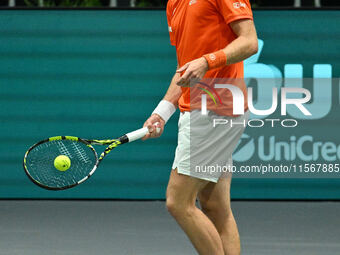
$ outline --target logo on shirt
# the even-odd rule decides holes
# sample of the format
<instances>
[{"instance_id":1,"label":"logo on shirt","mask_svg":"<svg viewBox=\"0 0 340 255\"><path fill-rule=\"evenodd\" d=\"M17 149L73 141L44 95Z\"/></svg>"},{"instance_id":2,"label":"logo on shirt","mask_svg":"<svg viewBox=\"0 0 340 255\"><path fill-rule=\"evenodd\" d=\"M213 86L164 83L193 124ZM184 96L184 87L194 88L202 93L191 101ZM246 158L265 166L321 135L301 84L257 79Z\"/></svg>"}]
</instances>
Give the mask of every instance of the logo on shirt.
<instances>
[{"instance_id":1,"label":"logo on shirt","mask_svg":"<svg viewBox=\"0 0 340 255\"><path fill-rule=\"evenodd\" d=\"M234 2L233 5L234 8L237 9L242 8L240 7L246 8L246 4L242 2Z\"/></svg>"},{"instance_id":2,"label":"logo on shirt","mask_svg":"<svg viewBox=\"0 0 340 255\"><path fill-rule=\"evenodd\" d=\"M189 5L189 6L194 4L198 1L196 0L190 0Z\"/></svg>"},{"instance_id":3,"label":"logo on shirt","mask_svg":"<svg viewBox=\"0 0 340 255\"><path fill-rule=\"evenodd\" d=\"M174 9L172 15L173 16L175 12L177 7L175 8Z\"/></svg>"},{"instance_id":4,"label":"logo on shirt","mask_svg":"<svg viewBox=\"0 0 340 255\"><path fill-rule=\"evenodd\" d=\"M168 28L169 33L170 32L172 32L172 27L170 25Z\"/></svg>"}]
</instances>

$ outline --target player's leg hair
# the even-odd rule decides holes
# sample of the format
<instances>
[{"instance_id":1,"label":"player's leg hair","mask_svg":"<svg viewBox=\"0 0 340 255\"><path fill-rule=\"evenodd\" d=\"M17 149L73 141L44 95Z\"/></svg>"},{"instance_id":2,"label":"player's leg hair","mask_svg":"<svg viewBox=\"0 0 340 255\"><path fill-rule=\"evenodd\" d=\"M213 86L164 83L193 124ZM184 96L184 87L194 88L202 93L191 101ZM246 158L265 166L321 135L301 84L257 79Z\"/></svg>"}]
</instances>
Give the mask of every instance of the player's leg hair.
<instances>
[{"instance_id":1,"label":"player's leg hair","mask_svg":"<svg viewBox=\"0 0 340 255\"><path fill-rule=\"evenodd\" d=\"M214 183L210 182L200 191L198 195L202 210L209 218L215 226L221 238L225 255L240 255L240 239L238 229L231 209L230 202L230 193L231 175L227 178L220 178L218 183Z\"/></svg>"},{"instance_id":2,"label":"player's leg hair","mask_svg":"<svg viewBox=\"0 0 340 255\"><path fill-rule=\"evenodd\" d=\"M222 242L219 234L211 220L199 209L195 206L196 199L199 191L206 186L210 182L177 173L177 169L171 171L171 173L167 189L166 198L166 203L167 209L187 235L195 248L200 255L224 255Z\"/></svg>"}]
</instances>

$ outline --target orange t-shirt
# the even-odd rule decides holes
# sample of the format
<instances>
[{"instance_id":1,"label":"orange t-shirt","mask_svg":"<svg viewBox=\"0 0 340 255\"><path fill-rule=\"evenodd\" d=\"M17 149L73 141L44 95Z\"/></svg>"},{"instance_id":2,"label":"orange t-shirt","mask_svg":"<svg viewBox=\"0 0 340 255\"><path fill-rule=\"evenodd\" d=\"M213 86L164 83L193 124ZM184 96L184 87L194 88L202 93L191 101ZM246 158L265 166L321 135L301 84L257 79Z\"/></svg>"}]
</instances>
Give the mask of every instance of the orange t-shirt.
<instances>
[{"instance_id":1,"label":"orange t-shirt","mask_svg":"<svg viewBox=\"0 0 340 255\"><path fill-rule=\"evenodd\" d=\"M248 0L169 0L167 6L167 17L171 44L176 47L178 61L178 65L181 66L188 62L201 57L205 54L211 53L224 48L237 37L229 25L231 22L242 19L253 19L251 8ZM207 71L204 80L209 80L222 78L223 79L234 80L233 84L242 90L245 100L245 109L247 109L247 99L246 86L244 82L240 82L243 78L243 62L229 65L224 67ZM232 96L229 90L224 89L222 94L220 91L219 99L224 103L221 105L211 104L210 109L221 115L232 115ZM188 111L199 108L198 103L201 99L193 98L194 94L190 92L190 88L182 87L182 94L179 100L179 107L181 111Z\"/></svg>"}]
</instances>

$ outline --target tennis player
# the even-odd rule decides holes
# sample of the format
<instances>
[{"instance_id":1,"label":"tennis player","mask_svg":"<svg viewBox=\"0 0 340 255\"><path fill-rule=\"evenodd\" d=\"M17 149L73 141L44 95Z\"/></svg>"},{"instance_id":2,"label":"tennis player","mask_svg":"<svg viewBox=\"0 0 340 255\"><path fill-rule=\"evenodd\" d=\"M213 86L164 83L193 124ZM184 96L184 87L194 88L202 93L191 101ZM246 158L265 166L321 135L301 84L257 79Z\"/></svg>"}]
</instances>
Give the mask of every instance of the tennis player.
<instances>
[{"instance_id":1,"label":"tennis player","mask_svg":"<svg viewBox=\"0 0 340 255\"><path fill-rule=\"evenodd\" d=\"M197 172L194 168L196 164L210 165L218 163L223 165L232 164L231 156L244 130L243 125L219 128L212 125L213 118L225 118L239 123L247 120L247 115L234 116L232 106L232 94L226 92L223 99L228 101L215 111L209 110L207 115L202 115L198 107L190 103L195 99L190 93L191 81L203 79L243 79L243 60L249 57L257 52L257 37L250 4L248 0L169 0L167 6L167 17L171 44L176 47L178 65L177 70L163 99L143 125L149 127L150 133L144 139L160 137L165 125L178 106L181 112L179 120L178 143L167 189L166 198L166 204L169 211L187 235L199 254L208 255L240 255L240 240L237 226L230 205L230 189L231 179L230 175L221 173ZM235 82L236 86L242 91L247 99L245 82ZM192 147L191 141L203 141L201 146ZM157 122L161 130L158 134L155 130L153 124ZM202 210L195 206L198 197ZM247 113L247 101L245 100L244 108Z\"/></svg>"}]
</instances>

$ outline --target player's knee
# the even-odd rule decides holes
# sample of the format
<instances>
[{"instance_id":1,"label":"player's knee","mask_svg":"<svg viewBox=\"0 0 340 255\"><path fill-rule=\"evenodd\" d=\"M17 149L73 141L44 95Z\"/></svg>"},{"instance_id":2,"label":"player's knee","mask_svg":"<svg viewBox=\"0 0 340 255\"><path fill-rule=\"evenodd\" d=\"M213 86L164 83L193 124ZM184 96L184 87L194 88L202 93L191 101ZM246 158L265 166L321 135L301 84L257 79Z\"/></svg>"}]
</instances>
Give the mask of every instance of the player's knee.
<instances>
[{"instance_id":1,"label":"player's knee","mask_svg":"<svg viewBox=\"0 0 340 255\"><path fill-rule=\"evenodd\" d=\"M191 209L189 205L178 199L176 199L176 197L169 195L168 194L166 201L166 206L168 211L173 217L177 219L179 218L190 217L191 211Z\"/></svg>"},{"instance_id":2,"label":"player's knee","mask_svg":"<svg viewBox=\"0 0 340 255\"><path fill-rule=\"evenodd\" d=\"M183 214L184 210L185 212L185 207L182 205L181 205L179 201L175 199L176 198L168 194L166 201L166 206L169 213L174 217L178 217Z\"/></svg>"},{"instance_id":3,"label":"player's knee","mask_svg":"<svg viewBox=\"0 0 340 255\"><path fill-rule=\"evenodd\" d=\"M230 214L231 216L231 211L230 207L226 206L222 204L218 201L210 200L200 199L200 203L202 208L202 210L206 215L215 217L219 217L223 216L224 217L228 217Z\"/></svg>"},{"instance_id":4,"label":"player's knee","mask_svg":"<svg viewBox=\"0 0 340 255\"><path fill-rule=\"evenodd\" d=\"M172 198L168 197L167 196L166 203L166 207L169 213L172 215L176 214L176 212L178 209L176 203Z\"/></svg>"},{"instance_id":5,"label":"player's knee","mask_svg":"<svg viewBox=\"0 0 340 255\"><path fill-rule=\"evenodd\" d=\"M213 212L217 210L218 210L218 206L216 202L210 201L208 200L200 199L200 204L203 212L208 213Z\"/></svg>"}]
</instances>

